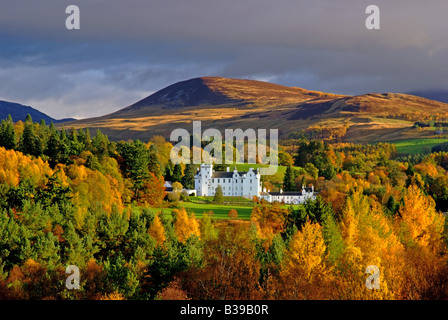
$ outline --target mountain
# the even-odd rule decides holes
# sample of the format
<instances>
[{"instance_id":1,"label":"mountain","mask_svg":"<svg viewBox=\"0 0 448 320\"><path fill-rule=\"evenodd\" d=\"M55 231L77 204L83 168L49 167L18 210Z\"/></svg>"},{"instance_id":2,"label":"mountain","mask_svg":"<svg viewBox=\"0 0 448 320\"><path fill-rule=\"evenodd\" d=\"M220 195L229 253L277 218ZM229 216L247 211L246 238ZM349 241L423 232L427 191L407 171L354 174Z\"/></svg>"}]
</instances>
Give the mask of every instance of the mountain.
<instances>
[{"instance_id":1,"label":"mountain","mask_svg":"<svg viewBox=\"0 0 448 320\"><path fill-rule=\"evenodd\" d=\"M52 120L54 124L59 123L67 121L72 121L76 119L69 118L57 120L29 106L25 106L21 104L17 103L0 100L0 119L6 119L10 114L14 122L21 120L21 121L25 121L28 114L30 114L34 122L39 122L43 119L46 124L50 124Z\"/></svg>"},{"instance_id":2,"label":"mountain","mask_svg":"<svg viewBox=\"0 0 448 320\"><path fill-rule=\"evenodd\" d=\"M224 134L224 129L278 129L280 137L285 137L291 133L315 126L323 128L348 128L344 141L357 142L387 141L433 134L429 132L412 130L413 120L407 119L407 115L448 113L448 104L408 94L394 93L371 93L357 96L339 95L308 90L296 87L288 87L261 81L212 77L201 77L175 83L121 110L104 116L64 123L66 127L100 129L113 140L139 139L145 142L154 135L162 135L169 139L170 133L177 128L183 128L192 133L192 120L200 120L202 124L202 132L208 128L216 128Z\"/></svg>"}]
</instances>

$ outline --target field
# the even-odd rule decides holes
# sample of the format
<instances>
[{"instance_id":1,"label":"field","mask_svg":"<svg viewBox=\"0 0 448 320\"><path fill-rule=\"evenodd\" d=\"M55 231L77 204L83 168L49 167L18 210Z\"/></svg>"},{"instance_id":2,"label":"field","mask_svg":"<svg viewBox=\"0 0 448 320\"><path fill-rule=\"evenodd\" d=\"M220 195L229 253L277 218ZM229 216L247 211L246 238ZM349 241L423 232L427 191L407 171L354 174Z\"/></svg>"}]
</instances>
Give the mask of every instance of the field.
<instances>
[{"instance_id":1,"label":"field","mask_svg":"<svg viewBox=\"0 0 448 320\"><path fill-rule=\"evenodd\" d=\"M194 212L197 218L202 218L204 212L213 211L212 219L228 219L228 213L231 209L235 209L238 213L238 219L246 220L250 219L250 216L254 205L248 206L234 205L207 204L188 202L182 204L182 206L186 208L187 212Z\"/></svg>"},{"instance_id":2,"label":"field","mask_svg":"<svg viewBox=\"0 0 448 320\"><path fill-rule=\"evenodd\" d=\"M397 155L404 155L424 153L430 153L432 147L441 143L448 142L448 138L436 138L432 139L428 138L429 139L413 139L394 141L389 142L395 144L397 148Z\"/></svg>"},{"instance_id":3,"label":"field","mask_svg":"<svg viewBox=\"0 0 448 320\"><path fill-rule=\"evenodd\" d=\"M202 219L204 213L211 211L213 212L212 219L221 220L229 219L228 213L231 209L235 209L238 213L238 220L249 220L255 203L250 200L240 197L224 197L224 202L221 204L217 204L212 202L213 197L190 197L190 202L180 202L177 207L184 207L189 214L194 213L196 218ZM156 212L162 211L171 213L176 207L172 207L170 208L152 208L149 210ZM293 205L291 206L295 209L301 205ZM285 208L289 208L291 205L284 205Z\"/></svg>"}]
</instances>

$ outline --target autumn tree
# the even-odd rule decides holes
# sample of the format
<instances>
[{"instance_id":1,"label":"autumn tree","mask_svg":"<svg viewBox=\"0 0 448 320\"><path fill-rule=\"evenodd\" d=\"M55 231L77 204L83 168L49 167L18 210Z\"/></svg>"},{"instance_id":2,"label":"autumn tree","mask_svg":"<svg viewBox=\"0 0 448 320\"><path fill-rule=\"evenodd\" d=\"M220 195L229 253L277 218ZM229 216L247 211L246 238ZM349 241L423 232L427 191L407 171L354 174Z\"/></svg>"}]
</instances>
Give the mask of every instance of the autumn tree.
<instances>
[{"instance_id":1,"label":"autumn tree","mask_svg":"<svg viewBox=\"0 0 448 320\"><path fill-rule=\"evenodd\" d=\"M285 222L289 213L287 209L281 207L281 205L277 203L272 204L263 204L255 206L254 207L251 213L250 220L256 227L259 233L261 238L266 240L265 244L265 248L268 248L274 238L275 234L283 232L285 229Z\"/></svg>"},{"instance_id":2,"label":"autumn tree","mask_svg":"<svg viewBox=\"0 0 448 320\"><path fill-rule=\"evenodd\" d=\"M172 184L173 192L180 193L184 187L183 186L180 182L175 182Z\"/></svg>"},{"instance_id":3,"label":"autumn tree","mask_svg":"<svg viewBox=\"0 0 448 320\"><path fill-rule=\"evenodd\" d=\"M262 293L259 282L260 276L260 263L256 258L256 253L254 245L247 236L247 229L239 224L232 227L226 228L220 230L220 237L210 241L204 249L203 264L202 268L191 268L183 273L183 289L187 292L188 296L194 299L210 299L214 300L239 299L249 300L254 299L261 299Z\"/></svg>"},{"instance_id":4,"label":"autumn tree","mask_svg":"<svg viewBox=\"0 0 448 320\"><path fill-rule=\"evenodd\" d=\"M214 224L210 218L211 214L204 212L202 220L200 226L201 238L205 241L214 240L216 239L218 235L218 231L215 227Z\"/></svg>"},{"instance_id":5,"label":"autumn tree","mask_svg":"<svg viewBox=\"0 0 448 320\"><path fill-rule=\"evenodd\" d=\"M281 298L294 299L316 299L331 298L331 293L332 281L331 268L327 262L327 254L325 242L320 224L307 221L301 230L296 233L291 240L284 268L282 270L279 278L281 290Z\"/></svg>"},{"instance_id":6,"label":"autumn tree","mask_svg":"<svg viewBox=\"0 0 448 320\"><path fill-rule=\"evenodd\" d=\"M199 223L193 214L190 218L184 208L176 209L173 212L175 216L175 224L174 224L177 237L180 242L184 242L192 236L200 237Z\"/></svg>"},{"instance_id":7,"label":"autumn tree","mask_svg":"<svg viewBox=\"0 0 448 320\"><path fill-rule=\"evenodd\" d=\"M400 218L398 220L400 224L401 234L403 235L402 240L406 244L417 244L426 247L431 247L434 251L438 251L442 247L441 238L443 233L444 221L444 217L440 214L436 212L434 200L424 195L420 189L417 186L413 185L407 189L407 193L404 197L404 205L400 207L399 212Z\"/></svg>"},{"instance_id":8,"label":"autumn tree","mask_svg":"<svg viewBox=\"0 0 448 320\"><path fill-rule=\"evenodd\" d=\"M149 171L148 176L139 192L138 199L140 203L145 203L152 206L160 206L163 200L166 195L163 178L159 179L151 172Z\"/></svg>"},{"instance_id":9,"label":"autumn tree","mask_svg":"<svg viewBox=\"0 0 448 320\"><path fill-rule=\"evenodd\" d=\"M238 218L238 213L235 209L231 209L228 213L229 218L234 219Z\"/></svg>"},{"instance_id":10,"label":"autumn tree","mask_svg":"<svg viewBox=\"0 0 448 320\"><path fill-rule=\"evenodd\" d=\"M163 226L158 215L156 215L151 223L149 230L148 228L148 233L157 241L158 245L163 245L163 244L165 240L165 231Z\"/></svg>"}]
</instances>

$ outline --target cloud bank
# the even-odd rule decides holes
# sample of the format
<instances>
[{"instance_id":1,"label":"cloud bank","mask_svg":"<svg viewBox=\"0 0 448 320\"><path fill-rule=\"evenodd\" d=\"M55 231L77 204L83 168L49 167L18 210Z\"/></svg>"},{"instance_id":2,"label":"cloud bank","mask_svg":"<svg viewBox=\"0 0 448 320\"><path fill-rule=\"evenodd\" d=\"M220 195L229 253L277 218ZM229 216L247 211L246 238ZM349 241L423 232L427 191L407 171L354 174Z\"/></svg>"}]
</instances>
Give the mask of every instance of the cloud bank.
<instances>
[{"instance_id":1,"label":"cloud bank","mask_svg":"<svg viewBox=\"0 0 448 320\"><path fill-rule=\"evenodd\" d=\"M217 76L263 80L285 85L344 94L360 94L370 92L406 92L414 90L448 90L448 84L448 24L444 22L448 9L448 2L436 0L428 2L414 0L376 1L381 11L381 30L369 30L365 29L365 9L371 1L331 0L281 0L277 1L257 0L133 0L124 2L116 0L76 1L81 13L81 30L69 30L65 29L65 7L73 3L66 1L34 0L0 1L0 99L28 104L56 118L69 117L83 118L103 115L127 106L172 83L200 76Z\"/></svg>"}]
</instances>

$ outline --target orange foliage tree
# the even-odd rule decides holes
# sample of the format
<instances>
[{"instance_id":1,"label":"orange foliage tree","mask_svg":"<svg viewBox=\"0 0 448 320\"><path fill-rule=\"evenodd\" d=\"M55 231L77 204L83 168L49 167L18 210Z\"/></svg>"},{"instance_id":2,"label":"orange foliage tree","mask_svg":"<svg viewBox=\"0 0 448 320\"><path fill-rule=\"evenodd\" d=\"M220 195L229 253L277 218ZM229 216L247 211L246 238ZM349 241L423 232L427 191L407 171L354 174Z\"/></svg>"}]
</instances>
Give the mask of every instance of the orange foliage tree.
<instances>
[{"instance_id":1,"label":"orange foliage tree","mask_svg":"<svg viewBox=\"0 0 448 320\"><path fill-rule=\"evenodd\" d=\"M149 176L143 185L142 189L139 192L139 203L146 204L152 206L160 206L166 194L163 177L158 178L151 172L149 172Z\"/></svg>"}]
</instances>

